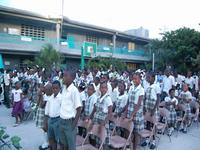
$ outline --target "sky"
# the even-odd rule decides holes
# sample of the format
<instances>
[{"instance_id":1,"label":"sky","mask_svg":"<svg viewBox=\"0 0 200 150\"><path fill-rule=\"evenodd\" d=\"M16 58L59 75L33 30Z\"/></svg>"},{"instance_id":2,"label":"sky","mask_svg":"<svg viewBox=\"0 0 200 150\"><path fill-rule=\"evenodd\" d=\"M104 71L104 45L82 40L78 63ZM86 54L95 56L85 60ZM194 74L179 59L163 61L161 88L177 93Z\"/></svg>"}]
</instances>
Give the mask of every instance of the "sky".
<instances>
[{"instance_id":1,"label":"sky","mask_svg":"<svg viewBox=\"0 0 200 150\"><path fill-rule=\"evenodd\" d=\"M2 5L35 12L47 16L58 16L62 14L62 1L64 1L63 10L63 14L70 19L90 24L108 28L117 30L122 31L138 28L142 26L150 31L150 38L160 38L161 33L168 31L175 30L182 27L188 27L200 31L200 10L199 8L200 4L200 0L0 0L0 5Z\"/></svg>"}]
</instances>

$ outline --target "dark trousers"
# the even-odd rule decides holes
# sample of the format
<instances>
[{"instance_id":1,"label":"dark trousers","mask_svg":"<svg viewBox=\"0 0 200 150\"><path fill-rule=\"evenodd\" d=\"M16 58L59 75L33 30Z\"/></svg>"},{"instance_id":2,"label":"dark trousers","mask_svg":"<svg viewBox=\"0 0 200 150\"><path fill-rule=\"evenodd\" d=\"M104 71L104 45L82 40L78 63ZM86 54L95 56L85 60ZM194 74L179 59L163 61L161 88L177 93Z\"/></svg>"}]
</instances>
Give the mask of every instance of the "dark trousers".
<instances>
[{"instance_id":1,"label":"dark trousers","mask_svg":"<svg viewBox=\"0 0 200 150\"><path fill-rule=\"evenodd\" d=\"M5 85L4 88L4 104L8 107L10 107L10 102L9 93L10 87Z\"/></svg>"},{"instance_id":2,"label":"dark trousers","mask_svg":"<svg viewBox=\"0 0 200 150\"><path fill-rule=\"evenodd\" d=\"M61 117L60 122L60 140L62 145L64 146L65 150L76 150L76 130L77 132L76 128L73 127L73 123L74 119L62 119Z\"/></svg>"}]
</instances>

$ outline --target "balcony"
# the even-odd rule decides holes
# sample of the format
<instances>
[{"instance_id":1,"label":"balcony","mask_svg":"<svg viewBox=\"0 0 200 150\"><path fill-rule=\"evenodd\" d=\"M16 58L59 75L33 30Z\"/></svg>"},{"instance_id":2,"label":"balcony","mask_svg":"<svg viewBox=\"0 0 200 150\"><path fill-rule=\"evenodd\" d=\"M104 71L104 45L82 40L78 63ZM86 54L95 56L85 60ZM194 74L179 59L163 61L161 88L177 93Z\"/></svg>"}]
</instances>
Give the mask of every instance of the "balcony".
<instances>
[{"instance_id":1,"label":"balcony","mask_svg":"<svg viewBox=\"0 0 200 150\"><path fill-rule=\"evenodd\" d=\"M80 57L81 53L81 47L84 43L77 42L74 40L67 40L61 39L60 45L55 44L57 43L57 42L56 38L46 38L46 37L42 40L37 40L33 37L26 37L18 35L13 35L5 33L0 33L0 49L2 53L9 53L9 51L12 55L12 52L19 53L25 53L23 52L30 53L35 53L39 52L43 45L50 43L57 49L59 49L61 53L68 55ZM120 59L135 60L144 61L148 61L150 60L148 51L146 50L137 50L129 51L128 49L124 48L120 48L118 47L114 49L110 46L101 45L97 45L97 51L96 55L99 56L108 57L110 56L115 57Z\"/></svg>"}]
</instances>

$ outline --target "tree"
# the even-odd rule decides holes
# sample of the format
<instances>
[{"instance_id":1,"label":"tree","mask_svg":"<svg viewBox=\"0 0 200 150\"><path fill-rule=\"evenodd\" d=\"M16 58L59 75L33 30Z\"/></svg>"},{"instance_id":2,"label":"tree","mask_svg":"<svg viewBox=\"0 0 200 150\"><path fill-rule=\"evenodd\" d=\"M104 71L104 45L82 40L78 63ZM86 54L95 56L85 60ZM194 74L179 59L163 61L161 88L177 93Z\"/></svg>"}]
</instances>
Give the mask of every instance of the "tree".
<instances>
[{"instance_id":1,"label":"tree","mask_svg":"<svg viewBox=\"0 0 200 150\"><path fill-rule=\"evenodd\" d=\"M164 69L168 66L171 66L179 71L184 72L185 72L189 69L193 71L197 71L199 66L198 64L198 60L197 55L199 54L200 46L200 33L194 30L195 29L185 28L186 27L173 31L167 32L163 34L163 38L160 40L152 40L149 45L149 47L155 54L156 62L158 66L159 69Z\"/></svg>"},{"instance_id":2,"label":"tree","mask_svg":"<svg viewBox=\"0 0 200 150\"><path fill-rule=\"evenodd\" d=\"M38 66L46 68L46 70L50 71L52 68L59 67L61 63L62 59L61 58L61 54L57 51L54 48L51 44L46 44L48 45L44 45L40 51L39 55L35 57L35 64L39 65Z\"/></svg>"},{"instance_id":3,"label":"tree","mask_svg":"<svg viewBox=\"0 0 200 150\"><path fill-rule=\"evenodd\" d=\"M92 69L95 69L106 70L110 69L111 66L117 70L121 71L126 69L126 64L118 59L110 57L109 58L105 58L98 56L98 57L90 59L87 64L87 68L88 67Z\"/></svg>"}]
</instances>

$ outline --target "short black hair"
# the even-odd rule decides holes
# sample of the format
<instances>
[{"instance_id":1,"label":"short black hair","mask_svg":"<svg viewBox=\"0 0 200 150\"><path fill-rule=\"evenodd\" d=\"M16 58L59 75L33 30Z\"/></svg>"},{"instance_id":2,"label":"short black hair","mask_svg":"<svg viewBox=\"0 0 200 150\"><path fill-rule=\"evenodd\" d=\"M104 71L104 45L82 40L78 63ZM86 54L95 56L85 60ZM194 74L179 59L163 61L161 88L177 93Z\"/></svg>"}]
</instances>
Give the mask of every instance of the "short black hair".
<instances>
[{"instance_id":1,"label":"short black hair","mask_svg":"<svg viewBox=\"0 0 200 150\"><path fill-rule=\"evenodd\" d=\"M169 90L169 94L170 93L174 91L176 90L173 88Z\"/></svg>"},{"instance_id":2,"label":"short black hair","mask_svg":"<svg viewBox=\"0 0 200 150\"><path fill-rule=\"evenodd\" d=\"M52 85L53 85L57 84L60 88L61 86L61 85L60 81L56 80L54 81L53 81Z\"/></svg>"},{"instance_id":3,"label":"short black hair","mask_svg":"<svg viewBox=\"0 0 200 150\"><path fill-rule=\"evenodd\" d=\"M76 75L76 71L77 73L76 69L72 68L67 68L63 71L66 72L68 72L73 79L75 79Z\"/></svg>"}]
</instances>

